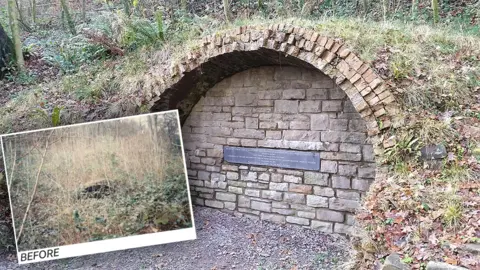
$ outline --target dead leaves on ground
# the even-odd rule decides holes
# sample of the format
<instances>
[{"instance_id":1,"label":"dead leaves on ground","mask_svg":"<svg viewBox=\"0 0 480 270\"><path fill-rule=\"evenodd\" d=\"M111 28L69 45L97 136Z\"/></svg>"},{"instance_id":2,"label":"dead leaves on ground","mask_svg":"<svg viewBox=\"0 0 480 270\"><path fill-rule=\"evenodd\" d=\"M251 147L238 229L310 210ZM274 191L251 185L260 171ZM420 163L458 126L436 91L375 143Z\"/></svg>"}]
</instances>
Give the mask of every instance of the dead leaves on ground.
<instances>
[{"instance_id":1,"label":"dead leaves on ground","mask_svg":"<svg viewBox=\"0 0 480 270\"><path fill-rule=\"evenodd\" d=\"M463 250L462 245L469 243L480 243L480 167L478 157L472 155L472 145L477 147L480 139L480 117L453 116L450 123L458 136L445 142L449 152L446 162L462 168L468 168L471 174L469 178L464 177L454 183L442 178L446 171L427 170L420 167L412 168L406 176L400 177L392 175L387 179L373 183L364 204L365 209L357 214L356 218L372 239L377 244L377 249L366 250L363 246L364 251L374 256L369 263L371 267L378 261L391 253L396 252L409 261L412 269L421 269L429 260L440 261L472 269L480 269L480 257ZM450 225L444 220L451 203L459 203L461 211L456 225ZM480 106L472 106L473 110L480 112Z\"/></svg>"},{"instance_id":2,"label":"dead leaves on ground","mask_svg":"<svg viewBox=\"0 0 480 270\"><path fill-rule=\"evenodd\" d=\"M248 233L247 236L248 239L251 239L253 245L256 245L257 243L257 234L253 233Z\"/></svg>"},{"instance_id":3,"label":"dead leaves on ground","mask_svg":"<svg viewBox=\"0 0 480 270\"><path fill-rule=\"evenodd\" d=\"M373 250L367 252L377 254L377 260L391 252L397 252L404 256L408 256L414 258L411 266L415 269L419 269L420 265L431 260L441 261L473 269L480 267L479 260L466 252L462 252L459 248L462 244L478 241L480 236L480 199L478 195L480 191L478 182L462 183L457 194L461 199L463 210L461 219L457 227L448 227L443 220L445 213L444 205L429 199L435 197L435 193L444 191L442 185L433 185L423 189L417 189L418 184L412 182L398 185L396 189L384 188L374 197L370 196L365 203L367 210L357 215L357 219L366 227L370 228L373 240L388 252L381 252ZM396 202L389 205L385 212L385 208L388 201ZM417 179L422 179L420 174ZM375 183L381 186L383 183Z\"/></svg>"}]
</instances>

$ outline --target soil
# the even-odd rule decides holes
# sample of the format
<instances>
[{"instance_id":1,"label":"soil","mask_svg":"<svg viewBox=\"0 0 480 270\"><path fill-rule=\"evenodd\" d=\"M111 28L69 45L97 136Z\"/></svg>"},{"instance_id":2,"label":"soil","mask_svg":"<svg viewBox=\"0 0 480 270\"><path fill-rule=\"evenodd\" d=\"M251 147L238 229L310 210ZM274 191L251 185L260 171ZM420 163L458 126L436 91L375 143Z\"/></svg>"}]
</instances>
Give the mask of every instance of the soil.
<instances>
[{"instance_id":1,"label":"soil","mask_svg":"<svg viewBox=\"0 0 480 270\"><path fill-rule=\"evenodd\" d=\"M312 269L343 269L348 262L351 248L348 241L345 237L337 235L329 235L309 229L296 226L276 224L242 217L237 217L214 209L202 207L195 207L194 211L197 239L190 241L105 253L20 266L16 263L16 254L6 253L0 255L0 269L167 269L201 270L246 269L283 269L287 270Z\"/></svg>"}]
</instances>

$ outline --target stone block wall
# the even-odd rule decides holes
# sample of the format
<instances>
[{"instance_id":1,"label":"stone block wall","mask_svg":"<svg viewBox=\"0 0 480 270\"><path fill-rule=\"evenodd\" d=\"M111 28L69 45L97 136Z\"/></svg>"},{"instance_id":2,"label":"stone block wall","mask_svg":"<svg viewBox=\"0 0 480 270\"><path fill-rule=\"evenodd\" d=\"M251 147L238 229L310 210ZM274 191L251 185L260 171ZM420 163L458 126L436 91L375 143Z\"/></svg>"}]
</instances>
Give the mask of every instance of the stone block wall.
<instances>
[{"instance_id":1,"label":"stone block wall","mask_svg":"<svg viewBox=\"0 0 480 270\"><path fill-rule=\"evenodd\" d=\"M280 66L271 66L251 69L236 74L215 85L194 107L182 128L190 186L194 203L220 209L239 215L280 223L289 223L316 229L329 233L349 233L353 219L354 212L375 176L373 146L367 142L366 124L343 91L328 77L318 71L296 67ZM320 171L308 171L240 164L231 164L223 160L223 146L255 147L311 151L320 153Z\"/></svg>"}]
</instances>

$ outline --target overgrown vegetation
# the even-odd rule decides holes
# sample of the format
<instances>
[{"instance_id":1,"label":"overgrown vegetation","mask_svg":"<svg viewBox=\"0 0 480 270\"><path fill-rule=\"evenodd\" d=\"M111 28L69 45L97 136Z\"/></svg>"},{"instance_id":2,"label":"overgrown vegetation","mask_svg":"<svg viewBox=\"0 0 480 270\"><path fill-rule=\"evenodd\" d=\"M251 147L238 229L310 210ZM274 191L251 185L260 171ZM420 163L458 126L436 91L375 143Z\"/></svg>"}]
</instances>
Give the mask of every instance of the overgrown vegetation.
<instances>
[{"instance_id":1,"label":"overgrown vegetation","mask_svg":"<svg viewBox=\"0 0 480 270\"><path fill-rule=\"evenodd\" d=\"M387 130L383 137L393 146L383 153L377 162L386 164L389 169L387 181L375 184L365 202L365 211L358 216L361 226L367 229L360 260L367 268L384 258L388 252L400 252L403 261L418 269L431 258L465 266L474 266L471 257L455 248L463 244L478 242L477 209L479 205L480 115L479 98L480 80L480 1L439 1L437 18L430 0L406 1L364 1L342 0L308 1L229 1L230 23L225 23L225 10L221 1L184 1L181 9L172 2L138 1L136 5L127 1L113 1L103 5L105 11L87 13L87 21L80 20L78 10L73 12L78 31L86 27L96 34L88 37L82 32L73 37L57 20L38 20L37 27L24 42L24 46L31 46L32 54L54 68L54 75L41 71L22 74L15 72L0 85L0 89L15 88L13 92L1 91L0 128L3 133L45 127L53 124L50 118L55 108L63 107L61 114L62 125L91 119L108 118L145 111L147 94L157 87L162 74L158 74L158 68L178 59L197 46L196 39L207 35L218 34L238 26L279 22L308 27L329 36L343 39L354 52L371 65L390 87L402 106L396 129ZM419 151L423 146L443 144L447 150L447 156L443 161L433 165L421 159ZM157 210L144 210L144 217ZM4 22L6 17L0 15L0 22ZM56 26L59 30L46 32Z\"/></svg>"},{"instance_id":2,"label":"overgrown vegetation","mask_svg":"<svg viewBox=\"0 0 480 270\"><path fill-rule=\"evenodd\" d=\"M71 127L67 129L50 130L4 137L7 170L13 208L19 250L28 250L100 240L188 227L192 226L185 172L180 148L175 146L179 135L174 112L167 115L155 115L118 121ZM100 196L79 196L79 192L91 186L97 186L101 184L107 186L109 193L104 195L105 191L100 192ZM52 115L54 122L57 117Z\"/></svg>"}]
</instances>

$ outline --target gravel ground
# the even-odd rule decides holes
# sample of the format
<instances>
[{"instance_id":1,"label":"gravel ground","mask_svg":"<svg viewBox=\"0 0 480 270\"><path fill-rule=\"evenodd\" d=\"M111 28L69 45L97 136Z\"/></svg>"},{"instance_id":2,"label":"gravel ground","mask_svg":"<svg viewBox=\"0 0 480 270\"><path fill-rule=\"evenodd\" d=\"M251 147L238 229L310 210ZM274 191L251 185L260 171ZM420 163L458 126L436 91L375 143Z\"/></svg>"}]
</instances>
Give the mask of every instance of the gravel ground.
<instances>
[{"instance_id":1,"label":"gravel ground","mask_svg":"<svg viewBox=\"0 0 480 270\"><path fill-rule=\"evenodd\" d=\"M302 269L334 269L337 265L341 269L343 264L348 260L349 244L345 238L337 235L326 235L316 231L288 225L281 225L238 217L208 208L194 207L197 240L148 247L72 258L23 266L18 266L16 262L16 256L12 254L0 254L0 269L158 269L193 270L254 269L258 270L271 269L297 270Z\"/></svg>"}]
</instances>

